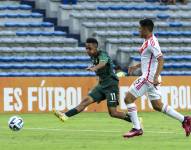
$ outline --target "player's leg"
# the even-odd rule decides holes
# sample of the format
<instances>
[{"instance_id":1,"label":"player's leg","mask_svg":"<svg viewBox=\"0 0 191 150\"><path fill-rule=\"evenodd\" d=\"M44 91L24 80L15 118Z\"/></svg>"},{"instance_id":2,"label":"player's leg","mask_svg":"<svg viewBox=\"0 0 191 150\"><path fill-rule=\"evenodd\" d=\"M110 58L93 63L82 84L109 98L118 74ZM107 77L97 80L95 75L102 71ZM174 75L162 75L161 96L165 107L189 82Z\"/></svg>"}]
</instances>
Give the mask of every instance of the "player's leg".
<instances>
[{"instance_id":1,"label":"player's leg","mask_svg":"<svg viewBox=\"0 0 191 150\"><path fill-rule=\"evenodd\" d=\"M71 109L64 113L64 112L56 110L54 110L54 114L62 121L64 122L65 121L70 117L74 116L75 115L76 115L81 112L89 105L95 102L94 101L90 96L87 96L87 97L83 99L81 103L77 106L75 108Z\"/></svg>"},{"instance_id":2,"label":"player's leg","mask_svg":"<svg viewBox=\"0 0 191 150\"><path fill-rule=\"evenodd\" d=\"M116 118L121 119L126 121L131 122L129 115L126 113L117 111L117 107L119 104L118 100L119 98L119 91L118 84L114 84L113 86L105 88L104 90L103 88L103 92L105 93L107 101L108 113L109 111L110 116Z\"/></svg>"},{"instance_id":3,"label":"player's leg","mask_svg":"<svg viewBox=\"0 0 191 150\"><path fill-rule=\"evenodd\" d=\"M125 102L127 105L128 113L133 124L133 128L128 132L124 134L125 139L126 138L130 138L136 136L142 135L143 133L142 129L141 128L141 124L138 117L136 104L134 103L137 98L145 94L147 90L147 87L145 79L141 77L139 77L131 86L127 94L126 93Z\"/></svg>"},{"instance_id":4,"label":"player's leg","mask_svg":"<svg viewBox=\"0 0 191 150\"><path fill-rule=\"evenodd\" d=\"M64 122L65 121L70 117L71 117L81 112L89 105L95 102L98 102L104 99L105 99L104 95L101 91L101 89L99 85L95 87L89 94L86 98L82 100L82 101L79 105L72 109L64 113L65 112L58 111L54 111L54 113L60 120Z\"/></svg>"},{"instance_id":5,"label":"player's leg","mask_svg":"<svg viewBox=\"0 0 191 150\"><path fill-rule=\"evenodd\" d=\"M178 112L170 106L166 105L168 104L163 104L161 100L160 99L160 86L155 87L152 85L150 85L154 87L152 88L150 88L148 92L149 100L151 100L151 105L152 103L153 109L155 109L157 111L162 112L166 115L170 116L170 117L175 119L181 122L182 123L182 127L185 129L186 135L187 136L189 136L191 131L191 117L187 116L186 117L180 113Z\"/></svg>"}]
</instances>

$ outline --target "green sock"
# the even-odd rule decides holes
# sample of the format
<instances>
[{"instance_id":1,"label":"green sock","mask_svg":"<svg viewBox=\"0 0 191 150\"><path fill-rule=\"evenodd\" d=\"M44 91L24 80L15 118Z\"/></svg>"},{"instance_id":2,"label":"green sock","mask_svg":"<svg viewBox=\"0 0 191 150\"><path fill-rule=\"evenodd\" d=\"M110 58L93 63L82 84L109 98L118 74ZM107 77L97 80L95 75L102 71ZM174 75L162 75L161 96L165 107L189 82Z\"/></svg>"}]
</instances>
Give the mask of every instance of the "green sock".
<instances>
[{"instance_id":1,"label":"green sock","mask_svg":"<svg viewBox=\"0 0 191 150\"><path fill-rule=\"evenodd\" d=\"M79 113L77 110L77 109L74 108L70 110L65 113L66 116L69 117L73 116Z\"/></svg>"},{"instance_id":2,"label":"green sock","mask_svg":"<svg viewBox=\"0 0 191 150\"><path fill-rule=\"evenodd\" d=\"M127 113L124 119L125 121L132 122L129 115Z\"/></svg>"}]
</instances>

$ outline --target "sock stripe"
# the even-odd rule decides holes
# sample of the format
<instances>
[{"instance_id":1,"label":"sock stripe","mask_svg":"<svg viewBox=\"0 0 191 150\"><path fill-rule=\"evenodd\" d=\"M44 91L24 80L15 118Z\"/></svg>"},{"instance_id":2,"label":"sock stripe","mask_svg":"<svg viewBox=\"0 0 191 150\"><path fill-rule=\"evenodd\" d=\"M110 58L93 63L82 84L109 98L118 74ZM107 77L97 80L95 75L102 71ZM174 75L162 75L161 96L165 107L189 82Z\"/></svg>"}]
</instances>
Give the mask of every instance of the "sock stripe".
<instances>
[{"instance_id":1,"label":"sock stripe","mask_svg":"<svg viewBox=\"0 0 191 150\"><path fill-rule=\"evenodd\" d=\"M135 107L131 107L133 108L128 108L128 112L138 111L137 110L137 108Z\"/></svg>"}]
</instances>

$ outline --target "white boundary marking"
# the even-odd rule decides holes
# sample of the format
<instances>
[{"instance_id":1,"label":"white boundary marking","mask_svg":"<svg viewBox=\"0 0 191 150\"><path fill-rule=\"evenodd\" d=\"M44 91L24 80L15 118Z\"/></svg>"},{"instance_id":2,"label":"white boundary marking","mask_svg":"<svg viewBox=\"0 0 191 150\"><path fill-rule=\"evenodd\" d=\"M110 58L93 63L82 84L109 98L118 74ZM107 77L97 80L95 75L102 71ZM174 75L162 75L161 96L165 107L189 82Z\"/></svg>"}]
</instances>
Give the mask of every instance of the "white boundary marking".
<instances>
[{"instance_id":1,"label":"white boundary marking","mask_svg":"<svg viewBox=\"0 0 191 150\"><path fill-rule=\"evenodd\" d=\"M105 133L122 133L125 131L115 130L98 130L90 129L84 130L86 129L82 130L74 129L69 129L53 128L30 128L26 127L26 129L24 126L23 130L31 130L36 131L34 130L39 131L39 130L44 131L56 131L71 132L90 132ZM184 134L179 132L182 132L178 130L170 131L162 131L148 130L144 130L144 133L162 134L182 134L180 135ZM2 129L8 129L8 126L7 128L5 127L0 127ZM127 130L126 133L128 130L127 128Z\"/></svg>"}]
</instances>

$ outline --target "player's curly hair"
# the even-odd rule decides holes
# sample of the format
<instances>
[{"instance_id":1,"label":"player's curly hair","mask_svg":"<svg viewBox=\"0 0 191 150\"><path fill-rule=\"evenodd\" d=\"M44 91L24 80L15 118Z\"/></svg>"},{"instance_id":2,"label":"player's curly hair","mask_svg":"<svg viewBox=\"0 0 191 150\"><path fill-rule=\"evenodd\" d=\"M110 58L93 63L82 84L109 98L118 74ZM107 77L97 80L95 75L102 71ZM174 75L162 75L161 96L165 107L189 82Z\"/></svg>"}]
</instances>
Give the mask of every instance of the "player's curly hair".
<instances>
[{"instance_id":1,"label":"player's curly hair","mask_svg":"<svg viewBox=\"0 0 191 150\"><path fill-rule=\"evenodd\" d=\"M140 22L139 22L142 28L143 27L147 27L150 32L152 32L154 27L154 24L152 20L150 19L142 19L144 20L140 20Z\"/></svg>"},{"instance_id":2,"label":"player's curly hair","mask_svg":"<svg viewBox=\"0 0 191 150\"><path fill-rule=\"evenodd\" d=\"M94 38L87 38L86 41L86 43L92 43L97 45L98 48L98 41Z\"/></svg>"}]
</instances>

